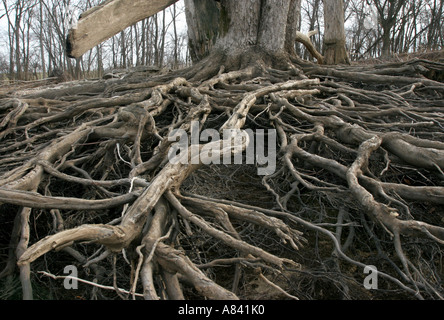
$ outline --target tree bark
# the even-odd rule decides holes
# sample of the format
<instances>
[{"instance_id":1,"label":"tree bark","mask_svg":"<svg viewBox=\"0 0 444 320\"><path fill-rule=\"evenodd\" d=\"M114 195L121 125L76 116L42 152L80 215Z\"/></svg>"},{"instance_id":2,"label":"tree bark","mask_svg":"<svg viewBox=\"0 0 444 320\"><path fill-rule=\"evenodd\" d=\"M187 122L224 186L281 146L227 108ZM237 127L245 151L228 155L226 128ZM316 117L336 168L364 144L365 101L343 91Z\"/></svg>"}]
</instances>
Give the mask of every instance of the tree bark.
<instances>
[{"instance_id":1,"label":"tree bark","mask_svg":"<svg viewBox=\"0 0 444 320\"><path fill-rule=\"evenodd\" d=\"M239 50L243 51L248 48L255 46L265 51L275 53L284 51L284 47L286 39L286 25L281 22L286 21L289 14L290 4L290 0L278 0L274 1L268 0L263 1L255 0L240 1L230 0L225 0L221 2L221 36L216 45L217 49L231 52Z\"/></svg>"},{"instance_id":2,"label":"tree bark","mask_svg":"<svg viewBox=\"0 0 444 320\"><path fill-rule=\"evenodd\" d=\"M214 46L219 36L220 6L214 1L190 0L185 0L185 11L188 30L188 43L190 55L193 62L198 62L208 55Z\"/></svg>"},{"instance_id":3,"label":"tree bark","mask_svg":"<svg viewBox=\"0 0 444 320\"><path fill-rule=\"evenodd\" d=\"M221 0L221 36L216 45L218 49L230 50L234 51L240 49L244 49L252 45L256 45L261 11L261 5L260 1L254 0L239 1L227 0Z\"/></svg>"},{"instance_id":4,"label":"tree bark","mask_svg":"<svg viewBox=\"0 0 444 320\"><path fill-rule=\"evenodd\" d=\"M295 56L296 54L295 48L295 44L297 36L297 32L298 32L300 28L301 16L301 0L291 0L288 14L287 19L287 23L285 39L285 50L290 54Z\"/></svg>"}]
</instances>

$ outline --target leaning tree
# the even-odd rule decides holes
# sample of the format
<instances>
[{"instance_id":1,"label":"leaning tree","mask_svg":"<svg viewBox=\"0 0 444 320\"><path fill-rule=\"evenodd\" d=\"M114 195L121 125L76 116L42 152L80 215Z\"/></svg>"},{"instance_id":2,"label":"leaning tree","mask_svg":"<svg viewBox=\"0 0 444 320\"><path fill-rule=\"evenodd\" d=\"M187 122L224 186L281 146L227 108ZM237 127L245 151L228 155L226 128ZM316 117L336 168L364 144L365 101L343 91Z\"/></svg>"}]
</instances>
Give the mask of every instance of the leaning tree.
<instances>
[{"instance_id":1,"label":"leaning tree","mask_svg":"<svg viewBox=\"0 0 444 320\"><path fill-rule=\"evenodd\" d=\"M195 53L196 64L187 69L154 75L147 67L110 73L105 79L24 87L3 92L1 103L0 191L1 217L8 235L9 249L2 275L13 279L18 264L24 299L47 291L53 295L92 298L198 299L276 298L297 299L403 297L425 299L444 298L442 252L444 242L443 211L444 195L443 64L421 59L380 65L328 66L303 61L294 55L294 41L310 42L297 31L299 0L223 0L209 4L187 0L189 24L205 29L195 33L195 44L207 36L209 41ZM70 56L77 57L120 30L170 5L176 1L112 0L83 14L67 39ZM62 269L67 265L77 265L79 281L90 281L75 292L63 290L61 282L51 280L66 277ZM275 170L263 171L265 153L259 156L259 142L276 156ZM378 269L378 291L364 286L369 265ZM180 132L195 142L191 148L179 149L176 138ZM217 25L205 18L204 7L218 17ZM340 48L342 36L338 35L334 48Z\"/></svg>"}]
</instances>

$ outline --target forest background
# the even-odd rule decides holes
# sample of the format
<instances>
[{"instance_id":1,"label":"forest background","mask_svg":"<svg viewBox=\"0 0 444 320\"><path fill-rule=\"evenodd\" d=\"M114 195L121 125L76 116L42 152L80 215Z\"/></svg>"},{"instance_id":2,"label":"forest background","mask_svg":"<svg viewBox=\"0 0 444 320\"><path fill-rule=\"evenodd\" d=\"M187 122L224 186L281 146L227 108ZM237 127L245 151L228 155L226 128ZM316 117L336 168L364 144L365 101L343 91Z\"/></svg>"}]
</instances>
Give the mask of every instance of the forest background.
<instances>
[{"instance_id":1,"label":"forest background","mask_svg":"<svg viewBox=\"0 0 444 320\"><path fill-rule=\"evenodd\" d=\"M33 80L62 75L71 79L84 79L99 78L112 70L140 66L150 66L160 69L164 68L175 69L186 67L192 64L188 47L184 0L147 19L123 31L76 60L67 57L65 40L69 29L75 22L80 13L99 4L101 0L2 0L0 11L0 80ZM443 9L444 2L440 0L413 0L403 1L369 0L364 1L346 0L344 3L347 47L351 61L392 57L417 52L425 52L441 50L444 44ZM319 31L311 40L318 51L323 52L323 33L324 29L323 4L321 0L302 1L300 29L303 33L313 30ZM304 59L312 59L310 54L303 45L298 43L295 51Z\"/></svg>"}]
</instances>

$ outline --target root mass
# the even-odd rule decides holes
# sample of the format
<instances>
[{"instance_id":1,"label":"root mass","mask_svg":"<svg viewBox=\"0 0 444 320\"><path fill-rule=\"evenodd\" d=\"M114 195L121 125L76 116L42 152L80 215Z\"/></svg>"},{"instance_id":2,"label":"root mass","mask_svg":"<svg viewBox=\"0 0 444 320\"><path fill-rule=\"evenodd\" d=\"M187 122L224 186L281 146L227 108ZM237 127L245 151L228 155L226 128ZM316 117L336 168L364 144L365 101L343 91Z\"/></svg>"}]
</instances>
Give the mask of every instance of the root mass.
<instances>
[{"instance_id":1,"label":"root mass","mask_svg":"<svg viewBox=\"0 0 444 320\"><path fill-rule=\"evenodd\" d=\"M121 79L76 82L2 92L0 104L0 219L5 227L2 236L2 281L12 288L15 277L19 279L23 297L44 297L94 299L240 299L416 298L423 299L442 299L444 295L442 253L444 241L444 120L443 116L444 84L425 76L444 72L444 64L420 59L383 65L323 67L285 56L269 55L256 49L246 54L213 54L191 68L162 75L147 75L142 71L129 72ZM175 129L190 133L192 123L199 123L199 130L276 130L276 170L265 177L257 174L260 163L219 164L188 161L173 163L167 157L175 142L168 138ZM74 264L84 284L75 293L63 290L63 267ZM380 291L364 289L365 267L370 265L378 269ZM219 157L232 159L240 151L245 160L245 143L235 148L221 148ZM200 141L199 150L212 145L222 145L222 141ZM191 161L191 152L181 155Z\"/></svg>"}]
</instances>

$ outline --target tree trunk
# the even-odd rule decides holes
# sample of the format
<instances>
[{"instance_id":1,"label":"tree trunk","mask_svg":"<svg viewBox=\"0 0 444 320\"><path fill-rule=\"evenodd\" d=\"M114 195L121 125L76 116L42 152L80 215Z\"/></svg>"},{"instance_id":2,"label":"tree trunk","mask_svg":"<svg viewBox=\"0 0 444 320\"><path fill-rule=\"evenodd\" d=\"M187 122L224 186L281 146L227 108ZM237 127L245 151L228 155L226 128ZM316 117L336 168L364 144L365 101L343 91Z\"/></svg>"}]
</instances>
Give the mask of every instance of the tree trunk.
<instances>
[{"instance_id":1,"label":"tree trunk","mask_svg":"<svg viewBox=\"0 0 444 320\"><path fill-rule=\"evenodd\" d=\"M123 31L122 30L120 34L121 50L121 68L126 68L127 66L127 58L126 53L127 53L125 36L125 32Z\"/></svg>"},{"instance_id":2,"label":"tree trunk","mask_svg":"<svg viewBox=\"0 0 444 320\"><path fill-rule=\"evenodd\" d=\"M162 68L164 63L165 47L166 29L166 15L164 10L162 13L162 22L161 37L160 50L159 65L158 63L159 68Z\"/></svg>"},{"instance_id":3,"label":"tree trunk","mask_svg":"<svg viewBox=\"0 0 444 320\"><path fill-rule=\"evenodd\" d=\"M252 51L252 47L259 52L266 52L273 55L285 52L295 55L295 44L300 20L301 8L301 0L287 0L269 1L249 0L245 1L223 0L218 4L212 1L185 0L187 18L190 52L193 62L197 62L208 55L213 46L217 52L230 56L238 56L246 51ZM286 25L281 23L287 21Z\"/></svg>"},{"instance_id":4,"label":"tree trunk","mask_svg":"<svg viewBox=\"0 0 444 320\"><path fill-rule=\"evenodd\" d=\"M325 24L324 45L324 50L325 64L350 64L349 58L346 49L344 18L344 11L343 0L324 0L324 20Z\"/></svg>"},{"instance_id":5,"label":"tree trunk","mask_svg":"<svg viewBox=\"0 0 444 320\"><path fill-rule=\"evenodd\" d=\"M386 58L390 57L391 53L391 47L390 49L391 41L391 26L387 25L385 25L383 26L382 45L382 57Z\"/></svg>"},{"instance_id":6,"label":"tree trunk","mask_svg":"<svg viewBox=\"0 0 444 320\"><path fill-rule=\"evenodd\" d=\"M43 5L41 2L39 6L40 22L40 32L39 36L40 52L41 56L42 72L42 78L45 78L46 76L46 71L45 52L44 48L43 31L44 28L43 23L44 20L43 15Z\"/></svg>"},{"instance_id":7,"label":"tree trunk","mask_svg":"<svg viewBox=\"0 0 444 320\"><path fill-rule=\"evenodd\" d=\"M290 57L295 55L294 47L296 40L300 14L300 0L278 0L274 1L268 0L261 1L257 0L238 1L234 0L221 0L220 5L219 37L212 51L211 62L206 63L207 71L214 73L221 65L227 70L238 70L254 64L267 66L282 67L288 66ZM204 12L197 12L196 16L204 15ZM208 76L200 73L196 77Z\"/></svg>"},{"instance_id":8,"label":"tree trunk","mask_svg":"<svg viewBox=\"0 0 444 320\"><path fill-rule=\"evenodd\" d=\"M178 43L177 24L177 15L176 4L173 4L172 13L173 19L172 24L173 22L173 34L174 38L173 39L174 43L173 60L173 68L176 69L178 68L178 55L179 57L178 48Z\"/></svg>"},{"instance_id":9,"label":"tree trunk","mask_svg":"<svg viewBox=\"0 0 444 320\"><path fill-rule=\"evenodd\" d=\"M17 3L15 23L15 44L16 48L15 49L15 56L16 62L15 60L16 70L16 77L18 80L22 80L22 69L20 53L21 49L20 48L20 34L21 26L22 10L21 2L19 0Z\"/></svg>"},{"instance_id":10,"label":"tree trunk","mask_svg":"<svg viewBox=\"0 0 444 320\"><path fill-rule=\"evenodd\" d=\"M190 0L185 0L185 11L188 28L188 43L190 55L193 62L198 62L208 55L214 46L219 35L220 6L214 1Z\"/></svg>"},{"instance_id":11,"label":"tree trunk","mask_svg":"<svg viewBox=\"0 0 444 320\"><path fill-rule=\"evenodd\" d=\"M288 67L290 54L294 54L294 43L296 39L300 4L300 0L248 0L244 1L228 0L222 0L218 4L219 8L218 37L208 57L202 60L201 69L196 72L195 79L211 77L222 68L228 71L238 70L253 65ZM203 4L189 0L187 10L190 23L188 27L192 38L200 39L200 52L196 54L192 52L194 63L209 51L208 41L204 44L205 35L210 34L213 43L215 33L211 30L216 30L216 22L206 23L204 18L207 13ZM208 0L204 2L212 2Z\"/></svg>"},{"instance_id":12,"label":"tree trunk","mask_svg":"<svg viewBox=\"0 0 444 320\"><path fill-rule=\"evenodd\" d=\"M286 36L286 24L279 22L282 21L288 21L289 9L291 0L266 0L262 2L262 10L260 20L260 25L258 37L258 44L267 51L276 52L284 51Z\"/></svg>"},{"instance_id":13,"label":"tree trunk","mask_svg":"<svg viewBox=\"0 0 444 320\"><path fill-rule=\"evenodd\" d=\"M285 43L285 50L292 55L296 55L295 46L297 32L299 31L299 27L301 18L301 0L291 0L290 4L289 11L287 18L286 36Z\"/></svg>"}]
</instances>

